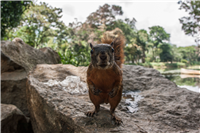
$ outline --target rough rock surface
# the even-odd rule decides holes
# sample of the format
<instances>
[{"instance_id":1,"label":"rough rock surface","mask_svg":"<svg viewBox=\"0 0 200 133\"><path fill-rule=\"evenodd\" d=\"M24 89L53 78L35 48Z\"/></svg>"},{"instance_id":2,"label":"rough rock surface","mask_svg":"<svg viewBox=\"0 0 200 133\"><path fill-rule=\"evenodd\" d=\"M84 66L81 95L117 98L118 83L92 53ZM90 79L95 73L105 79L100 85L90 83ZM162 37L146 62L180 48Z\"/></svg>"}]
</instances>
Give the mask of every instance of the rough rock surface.
<instances>
[{"instance_id":1,"label":"rough rock surface","mask_svg":"<svg viewBox=\"0 0 200 133\"><path fill-rule=\"evenodd\" d=\"M35 49L32 47L24 43L21 39L17 38L12 41L13 42L7 41L1 41L1 102L7 104L11 104L16 105L27 117L29 114L27 107L26 92L26 82L27 78L26 77L28 72L34 68L38 64L46 64L44 63L51 64L56 64L60 62L60 58L58 54L51 49L49 48L43 48L39 50Z\"/></svg>"},{"instance_id":2,"label":"rough rock surface","mask_svg":"<svg viewBox=\"0 0 200 133\"><path fill-rule=\"evenodd\" d=\"M38 64L56 64L60 62L60 58L58 54L50 48L43 48L39 50L32 47L26 44L19 38L15 38L12 42L8 41L1 41L1 55L5 56L5 57L9 58L9 62L10 60L12 61L25 69L27 73L28 72L30 71ZM3 63L2 65L4 65Z\"/></svg>"},{"instance_id":3,"label":"rough rock surface","mask_svg":"<svg viewBox=\"0 0 200 133\"><path fill-rule=\"evenodd\" d=\"M24 116L24 115L16 106L8 104L1 104L1 132L4 133L33 133L30 122L30 120Z\"/></svg>"},{"instance_id":4,"label":"rough rock surface","mask_svg":"<svg viewBox=\"0 0 200 133\"><path fill-rule=\"evenodd\" d=\"M62 133L69 132L121 132L125 133L130 132L140 132L144 133L151 132L167 132L171 133L176 132L189 132L200 133L200 94L190 91L186 89L177 87L176 84L166 79L157 71L151 68L147 68L139 66L124 66L123 70L124 84L124 91L139 91L142 99L138 101L138 110L132 113L128 113L129 106L126 102L127 99L123 98L120 104L116 110L116 114L123 120L123 124L120 126L114 126L109 113L109 105L103 104L98 115L91 118L85 116L84 112L91 110L93 106L87 94L72 95L63 90L61 86L49 86L44 83L51 79L55 80L62 81L68 76L71 75L80 76L83 81L87 68L85 67L77 68L70 65L37 65L36 69L28 76L27 89L28 109L29 107L34 132L40 133L45 132L58 132ZM81 71L81 73L77 72Z\"/></svg>"}]
</instances>

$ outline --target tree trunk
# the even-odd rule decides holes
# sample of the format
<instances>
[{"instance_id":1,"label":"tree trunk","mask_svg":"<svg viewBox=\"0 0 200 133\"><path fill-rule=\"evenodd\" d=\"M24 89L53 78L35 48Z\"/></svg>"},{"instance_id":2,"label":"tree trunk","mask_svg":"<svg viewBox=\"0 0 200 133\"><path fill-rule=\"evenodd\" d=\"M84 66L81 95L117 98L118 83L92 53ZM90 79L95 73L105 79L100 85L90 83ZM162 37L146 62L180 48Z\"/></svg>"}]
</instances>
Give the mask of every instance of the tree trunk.
<instances>
[{"instance_id":1,"label":"tree trunk","mask_svg":"<svg viewBox=\"0 0 200 133\"><path fill-rule=\"evenodd\" d=\"M142 50L142 63L145 63L145 50Z\"/></svg>"},{"instance_id":2,"label":"tree trunk","mask_svg":"<svg viewBox=\"0 0 200 133\"><path fill-rule=\"evenodd\" d=\"M153 61L153 63L155 59L154 56L154 48L152 48L153 58L152 57Z\"/></svg>"},{"instance_id":3,"label":"tree trunk","mask_svg":"<svg viewBox=\"0 0 200 133\"><path fill-rule=\"evenodd\" d=\"M134 64L134 56L131 56L132 63Z\"/></svg>"}]
</instances>

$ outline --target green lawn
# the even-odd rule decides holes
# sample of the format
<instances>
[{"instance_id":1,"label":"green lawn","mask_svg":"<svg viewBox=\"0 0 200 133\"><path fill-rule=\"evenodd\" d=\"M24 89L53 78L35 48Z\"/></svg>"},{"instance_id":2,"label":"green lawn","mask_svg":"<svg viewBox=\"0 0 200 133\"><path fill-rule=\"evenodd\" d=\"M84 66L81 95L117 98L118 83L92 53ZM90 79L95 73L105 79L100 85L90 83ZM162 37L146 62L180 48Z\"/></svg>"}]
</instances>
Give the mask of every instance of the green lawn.
<instances>
[{"instance_id":1,"label":"green lawn","mask_svg":"<svg viewBox=\"0 0 200 133\"><path fill-rule=\"evenodd\" d=\"M188 66L188 64L179 62L175 63L171 63L157 62L148 62L144 63L132 64L126 64L129 65L140 65L145 67L156 68L184 68Z\"/></svg>"}]
</instances>

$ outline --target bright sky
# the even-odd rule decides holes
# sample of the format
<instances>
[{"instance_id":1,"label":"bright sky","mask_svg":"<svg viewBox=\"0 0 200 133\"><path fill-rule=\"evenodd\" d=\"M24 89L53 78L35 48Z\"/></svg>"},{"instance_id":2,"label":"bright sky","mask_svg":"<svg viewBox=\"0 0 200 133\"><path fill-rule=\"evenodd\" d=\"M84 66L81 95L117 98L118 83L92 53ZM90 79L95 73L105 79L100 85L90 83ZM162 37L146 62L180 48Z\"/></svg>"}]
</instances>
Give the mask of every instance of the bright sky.
<instances>
[{"instance_id":1,"label":"bright sky","mask_svg":"<svg viewBox=\"0 0 200 133\"><path fill-rule=\"evenodd\" d=\"M122 17L122 18L126 18L127 17L131 19L134 17L137 21L136 26L137 30L144 29L148 31L148 27L158 25L163 27L168 34L169 32L171 36L170 41L172 44L176 44L178 46L184 46L195 45L195 39L192 37L184 34L184 33L181 29L181 25L178 19L184 16L188 16L188 12L187 14L184 10L179 10L180 5L176 3L179 1L177 0L132 0L132 2L124 2L128 0L125 0L122 2L111 0L104 1L106 0L104 0L97 2L93 0L87 1L80 1L75 0L71 1L61 0L41 0L39 1L45 2L54 7L62 8L63 10L63 15L62 19L65 23L67 25L71 22L75 21L74 17L75 18L77 18L79 22L80 21L84 22L89 14L96 11L98 8L106 3L110 5L117 5L121 6L124 13Z\"/></svg>"}]
</instances>

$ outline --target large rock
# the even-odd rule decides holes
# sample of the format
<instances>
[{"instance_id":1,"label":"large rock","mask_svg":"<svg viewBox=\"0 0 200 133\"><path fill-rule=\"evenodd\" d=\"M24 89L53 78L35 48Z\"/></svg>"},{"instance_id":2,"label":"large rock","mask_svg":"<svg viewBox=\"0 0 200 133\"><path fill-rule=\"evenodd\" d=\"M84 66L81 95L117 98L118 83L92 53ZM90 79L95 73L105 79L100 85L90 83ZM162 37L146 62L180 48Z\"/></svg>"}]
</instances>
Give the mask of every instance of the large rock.
<instances>
[{"instance_id":1,"label":"large rock","mask_svg":"<svg viewBox=\"0 0 200 133\"><path fill-rule=\"evenodd\" d=\"M32 128L30 122L30 120L24 116L24 115L16 106L8 104L1 104L1 132L4 133L33 133Z\"/></svg>"},{"instance_id":2,"label":"large rock","mask_svg":"<svg viewBox=\"0 0 200 133\"><path fill-rule=\"evenodd\" d=\"M49 48L43 48L39 50L35 49L32 47L24 43L21 39L17 38L15 38L12 42L8 41L1 41L1 102L7 104L11 104L16 105L27 117L29 114L27 107L26 92L26 82L27 78L26 77L28 72L35 68L36 64L56 64L60 62L60 58L58 54L56 52Z\"/></svg>"},{"instance_id":3,"label":"large rock","mask_svg":"<svg viewBox=\"0 0 200 133\"><path fill-rule=\"evenodd\" d=\"M85 81L85 78L87 67L76 67L69 65L37 65L36 69L28 76L27 89L28 109L29 107L34 132L40 133L47 132L102 132L147 132L194 132L198 133L200 130L200 94L176 86L176 84L166 79L157 71L151 68L147 68L139 66L124 66L123 70L124 72L124 84L125 92L132 91L137 91L141 98L138 101L136 96L135 101L137 100L135 112L130 113L130 106L127 102L127 97L124 97L116 110L116 114L123 120L123 124L120 126L113 125L109 112L109 105L103 104L98 115L93 118L89 118L84 115L84 112L92 109L93 105L91 102L87 93L70 94L68 90L71 89L67 83L63 83L66 77L71 75L80 76L82 81ZM81 73L77 72L81 71Z\"/></svg>"},{"instance_id":4,"label":"large rock","mask_svg":"<svg viewBox=\"0 0 200 133\"><path fill-rule=\"evenodd\" d=\"M60 62L60 58L58 54L53 50L50 48L43 48L38 50L26 44L19 38L15 38L12 42L8 41L1 41L1 54L6 57L9 58L9 61L12 61L25 69L27 73L28 72L30 71L38 64L56 64ZM2 65L4 65L3 63Z\"/></svg>"},{"instance_id":5,"label":"large rock","mask_svg":"<svg viewBox=\"0 0 200 133\"><path fill-rule=\"evenodd\" d=\"M165 131L172 132L200 132L200 93L195 93L197 92L190 91L185 88L179 88L175 83L170 81L162 76L158 71L152 68L147 68L140 66L124 66L124 76L123 74L124 81L124 85L126 89L135 90L141 90L141 94L143 99L139 101L139 111L133 114L142 119L147 119L147 121L143 123L143 127L146 131L151 132L160 132L158 131L167 132Z\"/></svg>"}]
</instances>

